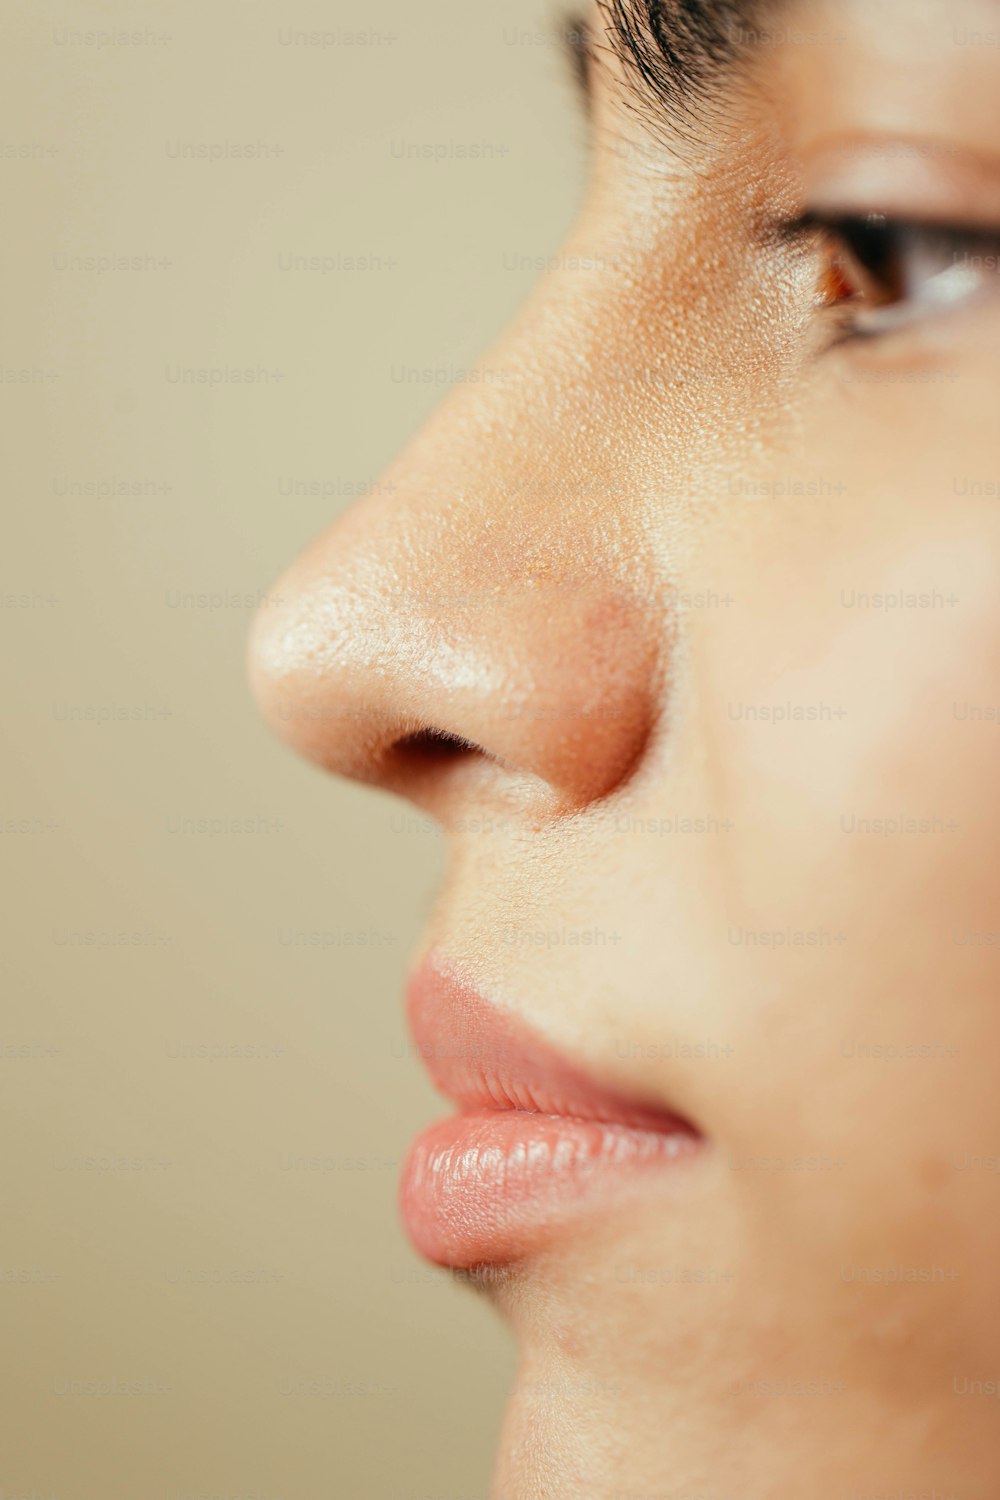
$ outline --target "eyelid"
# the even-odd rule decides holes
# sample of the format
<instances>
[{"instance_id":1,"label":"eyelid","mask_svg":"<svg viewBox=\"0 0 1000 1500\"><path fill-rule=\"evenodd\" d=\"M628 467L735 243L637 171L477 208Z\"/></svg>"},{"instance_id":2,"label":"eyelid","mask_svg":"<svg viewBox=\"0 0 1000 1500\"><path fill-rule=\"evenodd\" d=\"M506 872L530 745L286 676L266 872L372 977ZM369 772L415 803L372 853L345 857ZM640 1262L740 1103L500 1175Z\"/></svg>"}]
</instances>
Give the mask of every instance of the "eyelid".
<instances>
[{"instance_id":1,"label":"eyelid","mask_svg":"<svg viewBox=\"0 0 1000 1500\"><path fill-rule=\"evenodd\" d=\"M803 203L824 216L876 209L894 220L906 219L922 222L964 223L986 229L1000 223L1000 155L994 150L977 150L968 142L937 136L893 133L873 136L850 133L798 148L795 153Z\"/></svg>"}]
</instances>

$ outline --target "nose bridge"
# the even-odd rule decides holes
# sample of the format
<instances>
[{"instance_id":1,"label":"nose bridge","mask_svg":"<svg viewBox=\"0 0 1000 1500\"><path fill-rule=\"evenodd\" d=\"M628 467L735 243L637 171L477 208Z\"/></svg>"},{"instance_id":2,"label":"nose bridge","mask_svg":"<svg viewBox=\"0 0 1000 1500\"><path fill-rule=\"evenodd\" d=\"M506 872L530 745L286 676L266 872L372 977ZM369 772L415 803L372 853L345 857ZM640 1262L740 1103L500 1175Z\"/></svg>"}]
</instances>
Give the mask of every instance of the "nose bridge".
<instances>
[{"instance_id":1,"label":"nose bridge","mask_svg":"<svg viewBox=\"0 0 1000 1500\"><path fill-rule=\"evenodd\" d=\"M406 746L427 735L469 747L509 774L537 778L561 807L577 807L606 794L627 776L651 731L662 641L635 556L607 504L599 477L608 455L588 453L579 436L587 424L566 417L566 408L586 403L577 360L543 362L522 335L485 360L482 370L506 375L455 391L382 478L377 493L358 503L313 544L283 576L256 624L251 674L265 716L295 749L336 773L409 791Z\"/></svg>"}]
</instances>

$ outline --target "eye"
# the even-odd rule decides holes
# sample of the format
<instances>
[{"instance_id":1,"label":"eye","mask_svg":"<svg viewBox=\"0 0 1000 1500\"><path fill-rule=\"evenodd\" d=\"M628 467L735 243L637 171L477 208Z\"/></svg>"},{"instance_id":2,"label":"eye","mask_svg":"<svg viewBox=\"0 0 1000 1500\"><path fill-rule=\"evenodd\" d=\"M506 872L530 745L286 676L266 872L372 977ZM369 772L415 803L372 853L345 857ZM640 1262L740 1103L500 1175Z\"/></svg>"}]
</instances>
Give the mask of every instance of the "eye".
<instances>
[{"instance_id":1,"label":"eye","mask_svg":"<svg viewBox=\"0 0 1000 1500\"><path fill-rule=\"evenodd\" d=\"M842 339L874 337L964 303L992 283L1000 288L1000 230L895 220L882 214L834 216L808 213L791 227L796 236L818 237L825 257L821 286L823 304L838 311Z\"/></svg>"}]
</instances>

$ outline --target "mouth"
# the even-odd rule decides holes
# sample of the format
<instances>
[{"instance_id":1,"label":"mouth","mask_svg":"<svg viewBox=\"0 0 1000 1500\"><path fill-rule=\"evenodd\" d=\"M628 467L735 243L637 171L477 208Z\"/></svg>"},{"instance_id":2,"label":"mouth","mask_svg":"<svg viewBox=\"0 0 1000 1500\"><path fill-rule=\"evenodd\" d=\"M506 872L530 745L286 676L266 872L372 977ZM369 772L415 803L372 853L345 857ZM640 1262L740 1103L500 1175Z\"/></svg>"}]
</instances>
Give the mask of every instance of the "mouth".
<instances>
[{"instance_id":1,"label":"mouth","mask_svg":"<svg viewBox=\"0 0 1000 1500\"><path fill-rule=\"evenodd\" d=\"M691 1123L664 1108L627 1100L588 1075L515 1019L501 1011L430 958L417 969L407 989L407 1009L413 1039L436 1087L458 1105L458 1112L423 1131L411 1145L402 1170L400 1199L403 1221L416 1248L432 1262L457 1269L509 1263L539 1249L584 1213L608 1209L636 1181L658 1173L671 1179L697 1155L704 1139Z\"/></svg>"}]
</instances>

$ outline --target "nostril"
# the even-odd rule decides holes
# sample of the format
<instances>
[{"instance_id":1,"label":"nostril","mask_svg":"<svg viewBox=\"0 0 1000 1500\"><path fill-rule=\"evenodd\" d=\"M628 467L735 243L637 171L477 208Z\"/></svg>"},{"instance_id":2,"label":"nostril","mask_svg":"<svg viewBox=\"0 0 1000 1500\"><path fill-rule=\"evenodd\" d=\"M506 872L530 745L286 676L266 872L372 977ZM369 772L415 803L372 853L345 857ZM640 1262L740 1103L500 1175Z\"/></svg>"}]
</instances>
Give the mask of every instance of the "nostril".
<instances>
[{"instance_id":1,"label":"nostril","mask_svg":"<svg viewBox=\"0 0 1000 1500\"><path fill-rule=\"evenodd\" d=\"M383 763L383 771L387 784L394 782L399 789L433 814L446 787L453 785L453 775L481 761L486 754L479 746L461 736L436 728L430 728L404 734L393 742Z\"/></svg>"},{"instance_id":2,"label":"nostril","mask_svg":"<svg viewBox=\"0 0 1000 1500\"><path fill-rule=\"evenodd\" d=\"M467 753L482 753L477 745L458 736L436 729L416 731L401 738L393 745L393 752L415 762L434 762L450 760Z\"/></svg>"}]
</instances>

